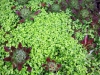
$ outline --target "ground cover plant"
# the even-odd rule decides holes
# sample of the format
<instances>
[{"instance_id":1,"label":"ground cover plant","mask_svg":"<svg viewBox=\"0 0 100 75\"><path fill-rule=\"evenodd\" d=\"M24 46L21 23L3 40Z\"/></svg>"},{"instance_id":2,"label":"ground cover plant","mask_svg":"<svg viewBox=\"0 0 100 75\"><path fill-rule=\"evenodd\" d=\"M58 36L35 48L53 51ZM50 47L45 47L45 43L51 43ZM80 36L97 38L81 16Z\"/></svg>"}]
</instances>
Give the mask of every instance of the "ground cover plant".
<instances>
[{"instance_id":1,"label":"ground cover plant","mask_svg":"<svg viewBox=\"0 0 100 75\"><path fill-rule=\"evenodd\" d=\"M1 0L0 5L0 12L1 10L0 17L0 75L100 75L100 28L99 24L100 24L99 16L100 12L99 13L100 8L100 4L99 0L37 0L20 0Z\"/></svg>"}]
</instances>

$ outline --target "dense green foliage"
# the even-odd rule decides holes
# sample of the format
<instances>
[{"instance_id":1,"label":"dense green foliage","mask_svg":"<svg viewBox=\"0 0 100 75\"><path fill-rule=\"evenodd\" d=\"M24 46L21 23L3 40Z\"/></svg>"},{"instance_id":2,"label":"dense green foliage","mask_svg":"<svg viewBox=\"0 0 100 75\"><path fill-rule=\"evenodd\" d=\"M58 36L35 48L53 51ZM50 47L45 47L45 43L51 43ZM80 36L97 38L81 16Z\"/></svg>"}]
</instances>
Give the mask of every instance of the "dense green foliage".
<instances>
[{"instance_id":1,"label":"dense green foliage","mask_svg":"<svg viewBox=\"0 0 100 75\"><path fill-rule=\"evenodd\" d=\"M47 13L44 8L39 8L38 3L39 5L39 1L35 0L34 1L30 0L28 4L25 6L31 6L32 10L36 10L39 9L41 10L41 13L37 16L35 16L35 22L27 20L25 23L17 24L18 22L18 17L15 13L15 12L11 10L11 8L13 5L14 1L5 0L1 0L0 5L0 23L2 27L0 29L0 51L0 74L3 75L29 75L27 74L34 75L54 75L54 73L45 71L41 66L45 61L46 58L49 57L53 59L56 59L54 60L62 65L62 66L56 74L59 75L86 75L87 71L86 65L90 65L91 64L89 60L88 62L86 59L87 55L86 49L81 46L83 45L79 44L77 39L82 39L81 40L85 37L82 35L86 35L86 30L89 26L87 21L85 25L82 29L83 33L77 33L76 36L76 41L73 37L72 39L72 34L74 34L73 28L74 29L80 29L81 27L81 23L77 20L73 22L70 16L72 16L71 13L70 9L67 8L65 12L55 13ZM26 71L26 67L23 67L21 71L16 70L18 69L13 69L11 65L11 63L2 61L4 60L2 59L10 54L5 52L3 48L5 44L4 41L8 41L9 42L5 45L8 46L17 46L20 41L23 45L24 46L32 47L32 49L30 55L31 59L25 63L31 64L29 65L33 68L32 69L31 73L27 72ZM92 61L96 63L96 64L93 63L94 66L100 64L94 60ZM52 3L53 2L49 0L45 0L43 1L48 3L48 2ZM94 37L92 34L92 30L88 33L93 37ZM96 74L99 75L99 71L95 71L95 75ZM18 9L23 6L21 5L19 5L16 9ZM15 28L16 24L18 26ZM42 0L40 0L41 3ZM84 14L85 13L81 14L84 15ZM93 75L94 73L94 72L92 73ZM91 75L91 74L87 74L89 75ZM16 2L15 4L17 5ZM98 67L96 66L97 67L98 70Z\"/></svg>"}]
</instances>

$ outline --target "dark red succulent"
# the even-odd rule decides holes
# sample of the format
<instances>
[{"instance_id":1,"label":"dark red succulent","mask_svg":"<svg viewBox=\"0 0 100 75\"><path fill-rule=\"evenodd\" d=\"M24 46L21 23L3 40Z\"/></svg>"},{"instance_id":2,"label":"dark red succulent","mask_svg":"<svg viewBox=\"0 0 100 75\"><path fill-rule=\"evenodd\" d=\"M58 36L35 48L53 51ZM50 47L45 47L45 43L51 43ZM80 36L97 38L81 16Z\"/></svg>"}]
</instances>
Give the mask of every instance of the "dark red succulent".
<instances>
[{"instance_id":1,"label":"dark red succulent","mask_svg":"<svg viewBox=\"0 0 100 75\"><path fill-rule=\"evenodd\" d=\"M42 10L38 10L34 12L34 15L38 15L41 11Z\"/></svg>"},{"instance_id":2,"label":"dark red succulent","mask_svg":"<svg viewBox=\"0 0 100 75\"><path fill-rule=\"evenodd\" d=\"M98 36L100 36L100 28L97 29Z\"/></svg>"},{"instance_id":3,"label":"dark red succulent","mask_svg":"<svg viewBox=\"0 0 100 75\"><path fill-rule=\"evenodd\" d=\"M61 0L60 5L62 11L65 11L68 6L69 2L68 0Z\"/></svg>"},{"instance_id":4,"label":"dark red succulent","mask_svg":"<svg viewBox=\"0 0 100 75\"><path fill-rule=\"evenodd\" d=\"M54 60L52 60L48 57L46 60L47 64L43 64L42 67L46 70L51 72L55 72L54 73L58 71L61 67L61 64L57 64Z\"/></svg>"},{"instance_id":5,"label":"dark red succulent","mask_svg":"<svg viewBox=\"0 0 100 75\"><path fill-rule=\"evenodd\" d=\"M65 0L67 4L68 2L69 4L69 0Z\"/></svg>"},{"instance_id":6,"label":"dark red succulent","mask_svg":"<svg viewBox=\"0 0 100 75\"><path fill-rule=\"evenodd\" d=\"M92 23L97 24L99 19L98 15L93 15L92 18Z\"/></svg>"},{"instance_id":7,"label":"dark red succulent","mask_svg":"<svg viewBox=\"0 0 100 75\"><path fill-rule=\"evenodd\" d=\"M46 3L45 2L41 2L39 5L39 6L44 7L46 6Z\"/></svg>"},{"instance_id":8,"label":"dark red succulent","mask_svg":"<svg viewBox=\"0 0 100 75\"><path fill-rule=\"evenodd\" d=\"M12 10L16 8L15 4L14 6L11 7Z\"/></svg>"},{"instance_id":9,"label":"dark red succulent","mask_svg":"<svg viewBox=\"0 0 100 75\"><path fill-rule=\"evenodd\" d=\"M88 50L91 48L93 48L97 45L95 44L94 43L94 39L93 38L89 38L89 35L86 35L82 41L81 39L81 45L82 43L84 47Z\"/></svg>"},{"instance_id":10,"label":"dark red succulent","mask_svg":"<svg viewBox=\"0 0 100 75\"><path fill-rule=\"evenodd\" d=\"M73 14L78 15L79 14L79 10L73 8L72 11Z\"/></svg>"},{"instance_id":11,"label":"dark red succulent","mask_svg":"<svg viewBox=\"0 0 100 75\"><path fill-rule=\"evenodd\" d=\"M100 10L100 0L95 0L98 10Z\"/></svg>"},{"instance_id":12,"label":"dark red succulent","mask_svg":"<svg viewBox=\"0 0 100 75\"><path fill-rule=\"evenodd\" d=\"M31 47L27 48L28 47L23 47L21 43L19 43L18 46L18 48L13 47L15 46L8 47L4 46L4 50L7 52L9 52L9 57L7 57L2 60L7 61L8 61L12 63L14 69L15 68L16 68L20 71L25 63L30 57L29 56L30 50L31 52ZM28 70L30 72L32 68L27 64L26 63L27 68L27 72Z\"/></svg>"},{"instance_id":13,"label":"dark red succulent","mask_svg":"<svg viewBox=\"0 0 100 75\"><path fill-rule=\"evenodd\" d=\"M71 10L72 8L72 13L76 15L73 16L76 17L78 16L81 18L78 18L84 20L82 18L86 17L85 18L85 19L90 21L91 17L93 18L91 19L95 19L96 16L98 12L98 8L97 10L95 4L99 2L97 2L92 0L85 0L87 1L81 0L75 0L79 2L75 5L77 5L78 3L79 6L77 10L75 9L77 8L72 7ZM74 2L73 1L74 0L72 0L72 3L76 3ZM92 17L93 14L94 14L96 15ZM93 24L94 24L94 22L90 23ZM70 5L70 4L69 3L69 5ZM81 16L79 16L79 15L80 15ZM97 21L96 20L96 22L97 22ZM70 0L70 1L71 1L71 0Z\"/></svg>"}]
</instances>

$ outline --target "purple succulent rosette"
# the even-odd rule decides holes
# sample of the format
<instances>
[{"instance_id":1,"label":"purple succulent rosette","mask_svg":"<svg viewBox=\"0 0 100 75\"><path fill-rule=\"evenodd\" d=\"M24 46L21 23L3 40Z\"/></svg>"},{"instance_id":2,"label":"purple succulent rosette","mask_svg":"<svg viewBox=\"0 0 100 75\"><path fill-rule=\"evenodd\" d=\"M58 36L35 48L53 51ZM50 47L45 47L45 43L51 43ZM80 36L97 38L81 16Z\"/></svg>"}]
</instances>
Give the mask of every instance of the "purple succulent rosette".
<instances>
[{"instance_id":1,"label":"purple succulent rosette","mask_svg":"<svg viewBox=\"0 0 100 75\"><path fill-rule=\"evenodd\" d=\"M13 47L15 46L8 47L4 46L4 50L7 52L9 52L9 57L7 57L2 60L7 61L8 61L12 63L14 69L15 68L16 68L20 71L22 68L25 62L29 59L30 59L29 54L31 50L31 47L27 48L28 47L23 47L21 43L19 43L18 46L18 48ZM32 68L27 64L26 63L27 69L27 71L31 72Z\"/></svg>"},{"instance_id":2,"label":"purple succulent rosette","mask_svg":"<svg viewBox=\"0 0 100 75\"><path fill-rule=\"evenodd\" d=\"M33 17L37 15L42 11L38 10L34 12L31 11L31 7L27 8L26 6L23 6L21 9L16 11L16 14L21 18L19 22L20 23L26 22L24 21L27 19L34 21L34 18Z\"/></svg>"},{"instance_id":3,"label":"purple succulent rosette","mask_svg":"<svg viewBox=\"0 0 100 75\"><path fill-rule=\"evenodd\" d=\"M26 19L34 20L31 14L32 14L31 9L31 7L27 8L26 6L23 6L21 9L16 11L16 14L22 19L18 22L23 23L25 20Z\"/></svg>"},{"instance_id":4,"label":"purple succulent rosette","mask_svg":"<svg viewBox=\"0 0 100 75\"><path fill-rule=\"evenodd\" d=\"M42 67L47 71L53 72L57 72L61 67L61 64L57 64L54 60L52 60L48 57L46 60L47 64L43 64Z\"/></svg>"}]
</instances>

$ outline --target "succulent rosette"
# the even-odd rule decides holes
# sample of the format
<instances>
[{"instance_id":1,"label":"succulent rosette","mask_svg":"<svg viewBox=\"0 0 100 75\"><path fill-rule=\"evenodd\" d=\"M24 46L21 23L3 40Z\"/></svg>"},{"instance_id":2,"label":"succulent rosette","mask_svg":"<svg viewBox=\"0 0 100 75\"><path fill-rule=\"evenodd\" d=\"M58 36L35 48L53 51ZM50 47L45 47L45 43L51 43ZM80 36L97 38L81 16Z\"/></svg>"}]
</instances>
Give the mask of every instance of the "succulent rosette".
<instances>
[{"instance_id":1,"label":"succulent rosette","mask_svg":"<svg viewBox=\"0 0 100 75\"><path fill-rule=\"evenodd\" d=\"M89 17L89 13L90 14L88 10L86 9L82 9L80 12L81 17L84 18L85 18Z\"/></svg>"},{"instance_id":2,"label":"succulent rosette","mask_svg":"<svg viewBox=\"0 0 100 75\"><path fill-rule=\"evenodd\" d=\"M70 3L70 7L72 8L79 9L79 5L78 0L71 0Z\"/></svg>"},{"instance_id":3,"label":"succulent rosette","mask_svg":"<svg viewBox=\"0 0 100 75\"><path fill-rule=\"evenodd\" d=\"M59 12L60 10L60 5L58 4L54 4L51 6L51 10L55 12Z\"/></svg>"},{"instance_id":4,"label":"succulent rosette","mask_svg":"<svg viewBox=\"0 0 100 75\"><path fill-rule=\"evenodd\" d=\"M6 61L10 61L12 64L14 69L15 68L16 68L20 71L22 68L25 62L30 58L29 56L30 50L31 52L31 47L27 48L28 47L22 47L22 45L20 42L18 45L18 48L13 47L15 46L8 47L4 46L4 50L7 52L9 52L9 57L4 58L3 60ZM30 72L32 68L27 64L26 63L27 68L27 72L28 70Z\"/></svg>"},{"instance_id":5,"label":"succulent rosette","mask_svg":"<svg viewBox=\"0 0 100 75\"><path fill-rule=\"evenodd\" d=\"M31 7L27 8L26 6L23 6L21 9L16 11L16 14L22 19L18 22L21 23L25 22L26 19L30 20L34 20L34 18L33 17L37 15L42 11L38 10L34 12L31 11Z\"/></svg>"},{"instance_id":6,"label":"succulent rosette","mask_svg":"<svg viewBox=\"0 0 100 75\"><path fill-rule=\"evenodd\" d=\"M54 12L60 12L61 8L59 4L57 3L53 3L53 4L48 6L47 9L47 11Z\"/></svg>"},{"instance_id":7,"label":"succulent rosette","mask_svg":"<svg viewBox=\"0 0 100 75\"><path fill-rule=\"evenodd\" d=\"M62 11L65 11L68 6L69 2L68 0L61 0L60 5Z\"/></svg>"},{"instance_id":8,"label":"succulent rosette","mask_svg":"<svg viewBox=\"0 0 100 75\"><path fill-rule=\"evenodd\" d=\"M33 17L29 16L32 14L31 9L32 8L28 8L24 6L24 7L19 10L16 11L16 14L21 18L25 20L25 19L29 19Z\"/></svg>"},{"instance_id":9,"label":"succulent rosette","mask_svg":"<svg viewBox=\"0 0 100 75\"><path fill-rule=\"evenodd\" d=\"M57 64L54 60L52 60L48 57L46 60L47 64L43 64L42 67L44 67L44 69L48 71L56 73L54 72L56 72L61 68L61 64Z\"/></svg>"},{"instance_id":10,"label":"succulent rosette","mask_svg":"<svg viewBox=\"0 0 100 75\"><path fill-rule=\"evenodd\" d=\"M88 9L93 10L95 9L95 3L91 2L87 5L86 5Z\"/></svg>"},{"instance_id":11,"label":"succulent rosette","mask_svg":"<svg viewBox=\"0 0 100 75\"><path fill-rule=\"evenodd\" d=\"M48 11L53 12L60 12L61 10L61 5L57 2L59 1L54 1L53 4L48 4L47 9L47 13Z\"/></svg>"}]
</instances>

